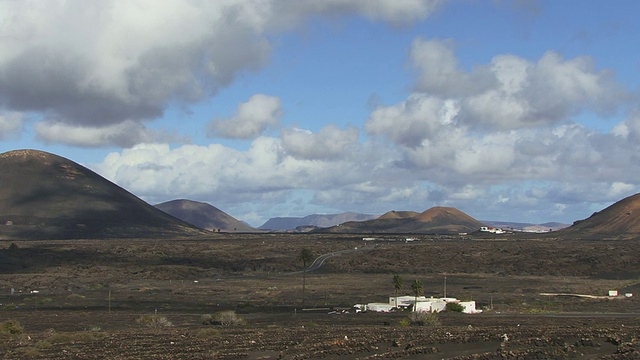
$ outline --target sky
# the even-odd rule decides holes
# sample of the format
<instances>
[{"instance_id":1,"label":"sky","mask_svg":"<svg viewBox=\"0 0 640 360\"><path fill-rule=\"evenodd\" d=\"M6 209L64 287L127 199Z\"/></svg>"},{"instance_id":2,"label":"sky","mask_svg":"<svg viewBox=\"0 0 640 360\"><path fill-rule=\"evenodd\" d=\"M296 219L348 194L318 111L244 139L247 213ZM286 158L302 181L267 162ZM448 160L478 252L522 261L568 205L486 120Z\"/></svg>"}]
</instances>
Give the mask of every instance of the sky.
<instances>
[{"instance_id":1,"label":"sky","mask_svg":"<svg viewBox=\"0 0 640 360\"><path fill-rule=\"evenodd\" d=\"M38 149L66 157L93 170L153 205L176 198L206 202L256 227L272 217L350 212L381 214L391 210L423 211L435 206L452 206L478 219L538 223L554 221L572 223L640 191L640 54L638 50L640 1L632 0L603 1L599 0L254 0L250 1L106 0L0 0L0 152L22 149Z\"/></svg>"}]
</instances>

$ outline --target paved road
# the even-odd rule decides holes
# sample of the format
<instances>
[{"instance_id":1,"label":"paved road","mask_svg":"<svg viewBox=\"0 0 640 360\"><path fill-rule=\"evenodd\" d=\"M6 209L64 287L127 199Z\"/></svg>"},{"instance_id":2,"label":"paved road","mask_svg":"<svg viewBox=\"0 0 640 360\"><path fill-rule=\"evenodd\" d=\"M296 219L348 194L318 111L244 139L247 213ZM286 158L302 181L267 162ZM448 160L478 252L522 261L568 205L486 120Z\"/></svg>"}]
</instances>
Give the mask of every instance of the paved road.
<instances>
[{"instance_id":1,"label":"paved road","mask_svg":"<svg viewBox=\"0 0 640 360\"><path fill-rule=\"evenodd\" d=\"M366 245L368 246L357 247L350 249L342 250L329 253L318 256L307 268L307 272L313 271L319 269L323 265L325 261L333 257L339 256L341 255L358 251L365 251L377 249L378 245ZM287 273L287 275L291 275L300 274L305 271L298 271L296 272Z\"/></svg>"}]
</instances>

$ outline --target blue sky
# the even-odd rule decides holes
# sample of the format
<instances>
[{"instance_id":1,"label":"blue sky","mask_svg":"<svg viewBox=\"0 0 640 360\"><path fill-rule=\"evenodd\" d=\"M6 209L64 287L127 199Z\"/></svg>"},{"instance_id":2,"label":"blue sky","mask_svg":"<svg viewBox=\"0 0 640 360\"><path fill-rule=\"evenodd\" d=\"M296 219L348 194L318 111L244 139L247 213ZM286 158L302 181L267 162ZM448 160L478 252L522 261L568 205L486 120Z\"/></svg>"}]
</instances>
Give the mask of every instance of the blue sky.
<instances>
[{"instance_id":1,"label":"blue sky","mask_svg":"<svg viewBox=\"0 0 640 360\"><path fill-rule=\"evenodd\" d=\"M640 11L637 1L434 0L220 1L212 2L150 1L0 1L0 152L29 147L51 152L83 164L152 204L182 197L207 202L257 227L271 217L346 212L380 214L393 209L422 211L437 205L455 207L478 219L542 223L549 221L574 222L640 190L640 118L638 95L640 55L633 44L640 33L640 25L634 18Z\"/></svg>"}]
</instances>

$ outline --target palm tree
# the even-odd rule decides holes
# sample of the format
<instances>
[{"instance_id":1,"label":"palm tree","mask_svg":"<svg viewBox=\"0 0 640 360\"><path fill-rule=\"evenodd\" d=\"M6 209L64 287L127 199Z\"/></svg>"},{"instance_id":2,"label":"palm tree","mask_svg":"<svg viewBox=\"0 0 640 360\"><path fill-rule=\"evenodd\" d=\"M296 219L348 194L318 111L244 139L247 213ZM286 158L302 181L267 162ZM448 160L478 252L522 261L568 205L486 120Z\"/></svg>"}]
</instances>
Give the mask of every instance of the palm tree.
<instances>
[{"instance_id":1,"label":"palm tree","mask_svg":"<svg viewBox=\"0 0 640 360\"><path fill-rule=\"evenodd\" d=\"M307 264L308 264L314 260L314 256L311 250L307 248L303 248L300 253L299 258L302 261L303 265L303 285L302 304L302 308L304 308L305 304L306 281Z\"/></svg>"},{"instance_id":2,"label":"palm tree","mask_svg":"<svg viewBox=\"0 0 640 360\"><path fill-rule=\"evenodd\" d=\"M399 275L394 275L393 278L393 283L395 291L395 304L397 308L398 306L398 292L402 289L403 285L403 280L401 276Z\"/></svg>"},{"instance_id":3,"label":"palm tree","mask_svg":"<svg viewBox=\"0 0 640 360\"><path fill-rule=\"evenodd\" d=\"M417 305L417 300L418 296L422 294L423 288L423 283L419 280L415 279L417 280L412 281L411 288L414 294L415 298L414 304L413 311L416 311Z\"/></svg>"}]
</instances>

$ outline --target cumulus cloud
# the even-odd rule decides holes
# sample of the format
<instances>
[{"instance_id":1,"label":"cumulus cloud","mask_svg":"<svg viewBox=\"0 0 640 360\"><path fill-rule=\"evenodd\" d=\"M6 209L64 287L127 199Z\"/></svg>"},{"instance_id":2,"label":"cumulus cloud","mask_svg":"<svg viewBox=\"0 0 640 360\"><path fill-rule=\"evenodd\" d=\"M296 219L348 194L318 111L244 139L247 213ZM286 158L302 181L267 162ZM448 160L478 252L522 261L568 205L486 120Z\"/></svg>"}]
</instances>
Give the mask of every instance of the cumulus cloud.
<instances>
[{"instance_id":1,"label":"cumulus cloud","mask_svg":"<svg viewBox=\"0 0 640 360\"><path fill-rule=\"evenodd\" d=\"M207 135L211 137L220 137L238 139L247 139L254 138L260 135L267 129L278 125L283 112L280 98L262 94L258 94L252 96L248 101L239 105L235 116L225 119L215 119L209 124L208 128Z\"/></svg>"},{"instance_id":2,"label":"cumulus cloud","mask_svg":"<svg viewBox=\"0 0 640 360\"><path fill-rule=\"evenodd\" d=\"M319 15L325 16L355 14L377 21L403 23L422 19L430 15L440 4L440 0L415 0L399 2L392 0L360 1L337 0L325 1L290 1L272 0L253 2L242 2L231 0L196 2L189 1L147 0L127 2L108 0L98 2L77 0L67 1L54 0L44 2L22 1L4 1L0 21L3 25L0 59L0 105L13 111L42 112L68 125L107 129L114 125L130 121L140 122L161 117L168 106L178 104L191 104L213 95L236 79L239 74L260 69L268 62L272 46L269 36L274 32L292 30L310 16ZM66 142L71 145L84 140L72 139Z\"/></svg>"},{"instance_id":3,"label":"cumulus cloud","mask_svg":"<svg viewBox=\"0 0 640 360\"><path fill-rule=\"evenodd\" d=\"M21 130L24 119L24 116L20 113L0 113L0 140L8 138L12 135L16 134Z\"/></svg>"},{"instance_id":4,"label":"cumulus cloud","mask_svg":"<svg viewBox=\"0 0 640 360\"><path fill-rule=\"evenodd\" d=\"M102 127L76 126L62 122L49 120L38 123L34 126L37 138L47 143L62 143L75 146L84 147L103 147L116 145L127 148L142 142L165 141L184 142L188 139L182 139L174 135L149 129L137 122L131 121L127 121Z\"/></svg>"},{"instance_id":5,"label":"cumulus cloud","mask_svg":"<svg viewBox=\"0 0 640 360\"><path fill-rule=\"evenodd\" d=\"M359 133L358 129L352 127L345 130L341 130L332 124L320 130L317 134L301 129L287 129L283 131L281 136L283 149L289 154L297 158L326 160L339 158L348 155L349 149L357 145Z\"/></svg>"},{"instance_id":6,"label":"cumulus cloud","mask_svg":"<svg viewBox=\"0 0 640 360\"><path fill-rule=\"evenodd\" d=\"M171 149L168 145L156 144L141 144L120 153L110 153L98 167L100 173L133 191L160 198L177 194L185 196L219 196L224 198L260 197L283 190L300 189L319 189L342 185L351 182L367 173L367 169L358 170L349 168L354 161L335 162L298 159L285 153L278 138L260 137L252 141L250 148L243 152L219 145L202 146L186 145ZM334 172L343 173L340 177L334 176Z\"/></svg>"},{"instance_id":7,"label":"cumulus cloud","mask_svg":"<svg viewBox=\"0 0 640 360\"><path fill-rule=\"evenodd\" d=\"M480 219L504 219L505 208L519 213L521 219L558 219L574 213L590 213L592 204L616 201L637 189L640 176L640 146L634 138L622 136L618 130L602 134L578 124L570 124L553 127L529 128L481 134L470 129L462 130L452 125L442 124L439 135L414 147L391 146L375 141L355 142L355 130L328 127L316 133L298 130L285 130L281 139L261 136L253 140L248 150L240 151L220 145L199 146L185 145L174 148L159 144L142 144L120 152L111 153L95 170L151 202L159 202L180 197L209 201L240 217L245 213L254 219L266 220L276 204L287 203L300 196L311 199L309 204L340 209L344 211L359 209L371 213L380 213L393 209L423 210L435 205L454 206ZM345 139L343 148L336 147L335 157L323 157L315 153L313 144L327 144L330 139ZM635 118L631 117L626 121L631 124ZM306 215L303 208L297 215Z\"/></svg>"},{"instance_id":8,"label":"cumulus cloud","mask_svg":"<svg viewBox=\"0 0 640 360\"><path fill-rule=\"evenodd\" d=\"M298 22L302 14L342 15L352 13L357 13L362 14L371 20L388 22L396 26L405 26L405 25L427 17L439 8L447 0L414 0L400 1L378 0L328 0L324 1L308 0L302 0L294 2L275 0L273 3L273 11L282 17L275 22L280 23L290 24ZM282 26L275 23L274 26Z\"/></svg>"},{"instance_id":9,"label":"cumulus cloud","mask_svg":"<svg viewBox=\"0 0 640 360\"><path fill-rule=\"evenodd\" d=\"M607 199L615 192L618 196L634 191L628 184L637 184L633 178L640 175L640 145L640 118L635 111L608 134L603 134L572 121L572 117L588 111L603 116L611 115L628 102L629 94L614 78L610 71L597 69L589 57L565 59L558 53L548 52L535 62L513 55L496 55L489 64L479 65L468 71L458 68L452 42L447 41L415 39L409 57L417 72L415 91L405 100L389 106L378 106L371 114L365 125L366 134L387 140L398 150L396 166L413 172L411 180L429 183L447 195L447 201L454 203L469 196L480 198L492 197L513 206L542 196L524 195L525 191L503 194L491 190L520 183L535 182L563 184L596 182L604 185L591 191L594 198ZM562 197L555 193L557 203L571 202L571 196Z\"/></svg>"},{"instance_id":10,"label":"cumulus cloud","mask_svg":"<svg viewBox=\"0 0 640 360\"><path fill-rule=\"evenodd\" d=\"M405 101L398 104L386 107L379 107L373 111L365 126L365 130L370 134L377 135L387 138L398 144L413 147L420 145L425 139L435 139L443 136L447 128L454 128L453 123L459 109L456 101L448 101L437 97L414 94Z\"/></svg>"},{"instance_id":11,"label":"cumulus cloud","mask_svg":"<svg viewBox=\"0 0 640 360\"><path fill-rule=\"evenodd\" d=\"M411 61L417 72L417 76L415 88L417 92L441 99L449 99L457 102L460 110L458 117L459 122L467 125L495 129L513 129L558 123L584 111L592 111L603 116L613 115L620 104L629 100L629 96L622 86L615 82L612 71L596 69L591 58L584 56L566 60L560 54L550 51L545 53L536 63L514 55L498 55L493 58L491 63L477 66L470 71L465 71L458 68L452 43L448 41L415 39L410 54Z\"/></svg>"}]
</instances>

